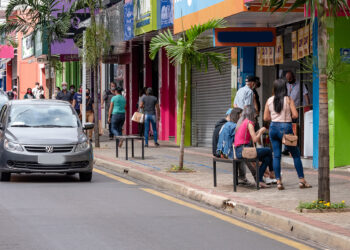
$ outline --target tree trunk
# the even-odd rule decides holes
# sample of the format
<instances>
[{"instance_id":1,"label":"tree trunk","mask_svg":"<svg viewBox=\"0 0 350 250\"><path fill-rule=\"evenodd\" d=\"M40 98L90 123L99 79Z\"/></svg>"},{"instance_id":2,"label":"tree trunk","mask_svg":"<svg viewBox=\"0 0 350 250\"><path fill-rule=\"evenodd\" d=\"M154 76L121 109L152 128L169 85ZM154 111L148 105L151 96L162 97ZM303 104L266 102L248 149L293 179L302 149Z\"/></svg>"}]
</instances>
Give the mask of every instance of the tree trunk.
<instances>
[{"instance_id":1,"label":"tree trunk","mask_svg":"<svg viewBox=\"0 0 350 250\"><path fill-rule=\"evenodd\" d=\"M49 76L48 77L49 83L47 87L49 88L49 99L52 99L53 91L52 81L51 74L52 63L51 60L52 59L51 54L51 41L47 41L49 42L48 47L48 57L49 67L48 72Z\"/></svg>"},{"instance_id":2,"label":"tree trunk","mask_svg":"<svg viewBox=\"0 0 350 250\"><path fill-rule=\"evenodd\" d=\"M99 64L97 64L94 68L94 124L95 122L94 131L94 135L95 147L100 147L99 136L99 118L98 113L99 111L98 106L99 102L98 93L98 68Z\"/></svg>"},{"instance_id":3,"label":"tree trunk","mask_svg":"<svg viewBox=\"0 0 350 250\"><path fill-rule=\"evenodd\" d=\"M184 146L185 136L186 118L186 110L187 94L188 78L187 73L188 75L188 65L186 64L184 68L184 72L181 73L185 75L184 93L183 108L182 107L183 113L181 131L180 153L179 164L179 170L181 170L183 169L184 157Z\"/></svg>"},{"instance_id":4,"label":"tree trunk","mask_svg":"<svg viewBox=\"0 0 350 250\"><path fill-rule=\"evenodd\" d=\"M319 76L319 158L318 181L318 199L328 202L330 201L330 190L329 167L330 169L329 160L329 135L328 112L328 100L327 77L327 61L328 41L326 20L327 16L325 12L325 1L323 1L323 6L318 11L319 18L318 21L318 54Z\"/></svg>"}]
</instances>

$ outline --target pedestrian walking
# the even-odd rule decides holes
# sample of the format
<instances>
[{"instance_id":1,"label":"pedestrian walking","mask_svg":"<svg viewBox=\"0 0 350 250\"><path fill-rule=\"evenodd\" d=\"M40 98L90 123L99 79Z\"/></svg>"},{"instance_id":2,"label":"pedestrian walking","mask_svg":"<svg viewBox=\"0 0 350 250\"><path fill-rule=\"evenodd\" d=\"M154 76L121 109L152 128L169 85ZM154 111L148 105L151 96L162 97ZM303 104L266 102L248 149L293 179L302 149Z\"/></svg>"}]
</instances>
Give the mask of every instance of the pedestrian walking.
<instances>
[{"instance_id":1,"label":"pedestrian walking","mask_svg":"<svg viewBox=\"0 0 350 250\"><path fill-rule=\"evenodd\" d=\"M148 143L150 124L151 122L152 127L155 145L155 146L159 146L158 142L157 141L157 124L156 122L160 120L160 111L157 97L153 96L153 92L151 87L146 90L146 96L142 97L140 107L144 110L145 116L145 146L148 147Z\"/></svg>"},{"instance_id":2,"label":"pedestrian walking","mask_svg":"<svg viewBox=\"0 0 350 250\"><path fill-rule=\"evenodd\" d=\"M110 123L112 132L115 136L121 136L122 134L123 127L125 120L126 104L126 100L124 96L122 94L123 89L121 87L117 87L116 91L116 95L112 97L109 110L108 119L108 123ZM121 140L119 146L121 146L122 141Z\"/></svg>"},{"instance_id":3,"label":"pedestrian walking","mask_svg":"<svg viewBox=\"0 0 350 250\"><path fill-rule=\"evenodd\" d=\"M137 108L140 113L144 113L143 107L142 109L140 106L142 98L146 96L146 93L147 87L144 87L140 93L139 98L137 105ZM145 127L144 123L138 123L138 128L139 134L141 137L145 135L144 134Z\"/></svg>"},{"instance_id":4,"label":"pedestrian walking","mask_svg":"<svg viewBox=\"0 0 350 250\"><path fill-rule=\"evenodd\" d=\"M91 93L89 88L87 88L86 91L86 121L89 122L94 122L94 104L93 99L90 95L90 93ZM88 132L88 136L91 143L92 141L93 131L91 128ZM82 110L82 102L80 105L80 110Z\"/></svg>"},{"instance_id":5,"label":"pedestrian walking","mask_svg":"<svg viewBox=\"0 0 350 250\"><path fill-rule=\"evenodd\" d=\"M259 120L260 113L261 109L261 104L259 95L257 91L258 87L259 89L261 85L260 79L259 77L255 77L255 81L252 91L253 89L253 92L254 106L256 110L255 125L255 131L258 131L260 129Z\"/></svg>"},{"instance_id":6,"label":"pedestrian walking","mask_svg":"<svg viewBox=\"0 0 350 250\"><path fill-rule=\"evenodd\" d=\"M267 121L272 121L269 129L269 133L273 150L273 166L277 183L278 190L283 190L284 188L281 177L281 155L282 139L285 134L293 134L292 123L292 119L298 118L298 113L294 102L292 98L288 96L287 85L283 79L279 79L274 82L273 91L274 89L274 96L270 97L265 105L264 120ZM292 154L294 165L298 175L300 188L311 188L304 178L303 167L300 156L300 152L298 146L289 146L285 145L288 151Z\"/></svg>"},{"instance_id":7,"label":"pedestrian walking","mask_svg":"<svg viewBox=\"0 0 350 250\"><path fill-rule=\"evenodd\" d=\"M72 105L75 110L79 116L79 118L81 113L80 104L82 104L82 88L80 85L79 91L74 94L73 99Z\"/></svg>"},{"instance_id":8,"label":"pedestrian walking","mask_svg":"<svg viewBox=\"0 0 350 250\"><path fill-rule=\"evenodd\" d=\"M103 95L102 104L102 108L107 107L105 108L109 110L109 108L111 103L111 99L116 95L116 84L115 82L111 82L110 85L110 89L106 90ZM114 135L112 131L112 127L111 123L108 123L109 131L109 139L113 141Z\"/></svg>"},{"instance_id":9,"label":"pedestrian walking","mask_svg":"<svg viewBox=\"0 0 350 250\"><path fill-rule=\"evenodd\" d=\"M245 106L251 106L249 105L255 106L254 104L255 102L253 97L254 97L253 89L255 85L256 77L254 76L248 76L246 79L246 85L238 90L234 100L234 107L238 107L239 108L244 109Z\"/></svg>"},{"instance_id":10,"label":"pedestrian walking","mask_svg":"<svg viewBox=\"0 0 350 250\"><path fill-rule=\"evenodd\" d=\"M72 96L70 91L67 90L67 84L68 83L64 82L62 84L62 91L58 92L57 96L56 97L57 101L58 100L66 101L71 103L73 99L73 96Z\"/></svg>"},{"instance_id":11,"label":"pedestrian walking","mask_svg":"<svg viewBox=\"0 0 350 250\"><path fill-rule=\"evenodd\" d=\"M262 127L259 131L255 132L254 128L255 116L256 112L254 107L248 104L243 110L242 116L238 122L236 129L235 136L234 144L237 158L243 158L242 154L244 147L251 147L253 144L258 142L262 134L266 131L266 127ZM266 168L268 167L272 168L272 152L270 148L266 148L260 147L262 148L256 148L257 153L257 157L261 163L259 170L259 175L258 173L259 179L255 181L259 183L259 187L264 188L269 187L263 182L263 178ZM254 168L248 164L248 166L254 177L256 172L255 168Z\"/></svg>"},{"instance_id":12,"label":"pedestrian walking","mask_svg":"<svg viewBox=\"0 0 350 250\"><path fill-rule=\"evenodd\" d=\"M24 96L24 99L34 99L35 98L32 92L32 90L33 89L29 88L28 87L27 92Z\"/></svg>"}]
</instances>

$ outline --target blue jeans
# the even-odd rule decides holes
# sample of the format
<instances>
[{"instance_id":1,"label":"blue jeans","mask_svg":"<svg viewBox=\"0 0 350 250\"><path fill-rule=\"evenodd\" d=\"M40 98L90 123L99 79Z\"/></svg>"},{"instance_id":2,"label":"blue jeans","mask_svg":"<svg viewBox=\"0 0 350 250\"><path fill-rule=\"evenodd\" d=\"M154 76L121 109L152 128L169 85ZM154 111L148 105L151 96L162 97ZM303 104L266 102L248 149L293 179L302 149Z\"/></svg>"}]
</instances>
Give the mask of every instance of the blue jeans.
<instances>
[{"instance_id":1,"label":"blue jeans","mask_svg":"<svg viewBox=\"0 0 350 250\"><path fill-rule=\"evenodd\" d=\"M280 172L281 174L281 155L282 139L284 134L293 134L292 123L276 122L272 122L269 129L269 133L273 149L273 166L275 174L277 180L281 179ZM296 169L299 178L304 178L303 168L300 156L300 152L298 146L285 146L287 150L291 153L294 161L294 165Z\"/></svg>"},{"instance_id":2,"label":"blue jeans","mask_svg":"<svg viewBox=\"0 0 350 250\"><path fill-rule=\"evenodd\" d=\"M125 114L123 113L119 113L121 114L112 114L111 121L111 129L112 133L116 136L121 136L122 134L122 130L125 120Z\"/></svg>"},{"instance_id":3,"label":"blue jeans","mask_svg":"<svg viewBox=\"0 0 350 250\"><path fill-rule=\"evenodd\" d=\"M155 143L157 143L157 131L156 120L156 116L154 115L147 115L146 113L145 118L145 144L148 145L149 131L150 123L152 124L153 134Z\"/></svg>"},{"instance_id":4,"label":"blue jeans","mask_svg":"<svg viewBox=\"0 0 350 250\"><path fill-rule=\"evenodd\" d=\"M270 148L256 148L257 152L257 156L258 158L262 163L259 168L259 182L262 182L263 180L263 176L268 166L271 166L272 162L272 152ZM242 156L242 152L244 147L248 147L250 145L242 145L236 148L236 154L237 158L243 158Z\"/></svg>"}]
</instances>

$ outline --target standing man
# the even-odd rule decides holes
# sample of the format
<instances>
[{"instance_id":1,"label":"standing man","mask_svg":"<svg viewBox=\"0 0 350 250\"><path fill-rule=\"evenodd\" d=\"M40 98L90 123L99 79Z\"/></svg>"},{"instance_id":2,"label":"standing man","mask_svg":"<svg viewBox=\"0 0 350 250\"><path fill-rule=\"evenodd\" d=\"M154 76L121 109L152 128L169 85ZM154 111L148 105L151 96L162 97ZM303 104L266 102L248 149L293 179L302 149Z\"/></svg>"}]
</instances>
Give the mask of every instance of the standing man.
<instances>
[{"instance_id":1,"label":"standing man","mask_svg":"<svg viewBox=\"0 0 350 250\"><path fill-rule=\"evenodd\" d=\"M32 90L32 93L35 98L36 98L37 92L38 90L39 92L39 87L40 85L38 81L37 83L36 81L35 86Z\"/></svg>"},{"instance_id":2,"label":"standing man","mask_svg":"<svg viewBox=\"0 0 350 250\"><path fill-rule=\"evenodd\" d=\"M306 87L304 83L303 86L303 104L301 104L300 95L300 82L296 80L294 73L292 71L288 71L286 74L288 96L290 96L293 100L297 109L301 106L305 106L310 104L310 101L307 88Z\"/></svg>"},{"instance_id":3,"label":"standing man","mask_svg":"<svg viewBox=\"0 0 350 250\"><path fill-rule=\"evenodd\" d=\"M71 94L71 92L67 90L67 85L69 85L65 82L63 82L62 85L62 91L61 91L57 94L56 99L59 100L66 101L72 103L73 97Z\"/></svg>"},{"instance_id":4,"label":"standing man","mask_svg":"<svg viewBox=\"0 0 350 250\"><path fill-rule=\"evenodd\" d=\"M234 100L234 107L238 107L239 108L244 109L245 106L249 106L254 105L254 106L257 111L257 106L254 97L253 89L255 85L256 77L254 76L248 76L246 79L246 85L238 90L236 96Z\"/></svg>"},{"instance_id":5,"label":"standing man","mask_svg":"<svg viewBox=\"0 0 350 250\"><path fill-rule=\"evenodd\" d=\"M151 122L152 126L155 145L156 146L158 147L159 145L157 141L157 133L156 114L157 111L157 119L159 122L160 118L160 111L159 107L158 100L153 94L152 88L148 88L146 91L146 96L142 97L141 100L140 107L144 109L145 117L145 147L148 147L149 127Z\"/></svg>"},{"instance_id":6,"label":"standing man","mask_svg":"<svg viewBox=\"0 0 350 250\"><path fill-rule=\"evenodd\" d=\"M103 95L102 106L102 108L107 107L107 111L109 108L111 103L111 99L117 94L116 91L116 84L115 82L111 82L110 85L110 89L106 90ZM109 127L109 139L113 141L114 135L112 131L112 125L109 121L108 125Z\"/></svg>"}]
</instances>

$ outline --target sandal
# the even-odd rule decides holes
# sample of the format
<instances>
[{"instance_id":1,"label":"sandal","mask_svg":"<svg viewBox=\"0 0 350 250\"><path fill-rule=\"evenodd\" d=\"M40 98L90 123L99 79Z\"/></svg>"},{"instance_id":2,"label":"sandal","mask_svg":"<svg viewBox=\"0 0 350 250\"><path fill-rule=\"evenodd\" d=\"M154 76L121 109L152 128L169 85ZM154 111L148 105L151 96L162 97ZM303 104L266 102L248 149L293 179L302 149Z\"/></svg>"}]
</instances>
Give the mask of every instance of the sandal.
<instances>
[{"instance_id":1,"label":"sandal","mask_svg":"<svg viewBox=\"0 0 350 250\"><path fill-rule=\"evenodd\" d=\"M267 185L263 182L259 182L259 187L262 189L269 188L271 187Z\"/></svg>"},{"instance_id":2,"label":"sandal","mask_svg":"<svg viewBox=\"0 0 350 250\"><path fill-rule=\"evenodd\" d=\"M282 183L278 183L277 186L278 190L284 190L285 189Z\"/></svg>"},{"instance_id":3,"label":"sandal","mask_svg":"<svg viewBox=\"0 0 350 250\"><path fill-rule=\"evenodd\" d=\"M299 188L301 189L308 188L312 188L312 186L306 182L299 182Z\"/></svg>"}]
</instances>

